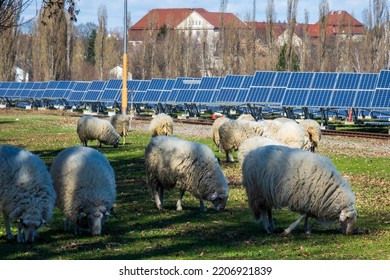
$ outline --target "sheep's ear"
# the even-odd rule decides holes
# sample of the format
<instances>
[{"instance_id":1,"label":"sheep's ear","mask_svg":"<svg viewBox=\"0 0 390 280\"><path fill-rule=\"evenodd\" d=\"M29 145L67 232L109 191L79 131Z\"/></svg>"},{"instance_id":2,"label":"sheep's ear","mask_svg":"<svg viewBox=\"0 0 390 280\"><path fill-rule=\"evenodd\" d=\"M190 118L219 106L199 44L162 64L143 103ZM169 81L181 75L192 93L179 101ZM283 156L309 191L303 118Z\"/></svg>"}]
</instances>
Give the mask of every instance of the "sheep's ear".
<instances>
[{"instance_id":1,"label":"sheep's ear","mask_svg":"<svg viewBox=\"0 0 390 280\"><path fill-rule=\"evenodd\" d=\"M208 200L212 201L218 198L218 196L216 192L210 197L210 199Z\"/></svg>"},{"instance_id":2,"label":"sheep's ear","mask_svg":"<svg viewBox=\"0 0 390 280\"><path fill-rule=\"evenodd\" d=\"M340 215L340 221L343 222L345 221L348 216L346 212L345 214L345 212L343 209Z\"/></svg>"}]
</instances>

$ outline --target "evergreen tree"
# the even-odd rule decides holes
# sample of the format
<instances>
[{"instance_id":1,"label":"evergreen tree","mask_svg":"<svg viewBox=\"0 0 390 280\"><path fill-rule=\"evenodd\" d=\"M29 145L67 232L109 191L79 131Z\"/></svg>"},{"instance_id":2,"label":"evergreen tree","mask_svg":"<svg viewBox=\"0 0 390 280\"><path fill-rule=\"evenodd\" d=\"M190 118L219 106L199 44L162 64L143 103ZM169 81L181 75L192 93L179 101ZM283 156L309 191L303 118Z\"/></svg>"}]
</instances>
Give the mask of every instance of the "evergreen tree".
<instances>
[{"instance_id":1,"label":"evergreen tree","mask_svg":"<svg viewBox=\"0 0 390 280\"><path fill-rule=\"evenodd\" d=\"M89 36L89 40L87 52L86 59L86 61L90 63L95 64L96 60L95 49L95 44L97 33L96 29L93 29Z\"/></svg>"}]
</instances>

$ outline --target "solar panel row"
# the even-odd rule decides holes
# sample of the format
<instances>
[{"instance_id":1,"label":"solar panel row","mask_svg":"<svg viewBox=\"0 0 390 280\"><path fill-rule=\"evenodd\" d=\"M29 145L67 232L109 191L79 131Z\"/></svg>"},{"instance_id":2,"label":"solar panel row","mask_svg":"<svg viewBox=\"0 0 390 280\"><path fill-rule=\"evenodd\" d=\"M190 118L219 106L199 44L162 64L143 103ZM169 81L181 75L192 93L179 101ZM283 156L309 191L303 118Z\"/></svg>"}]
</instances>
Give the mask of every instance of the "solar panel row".
<instances>
[{"instance_id":1,"label":"solar panel row","mask_svg":"<svg viewBox=\"0 0 390 280\"><path fill-rule=\"evenodd\" d=\"M204 105L240 105L251 104L272 107L311 107L334 108L363 108L367 109L376 108L389 110L390 104L390 70L382 70L379 74L371 73L279 72L266 71L258 72L253 75L228 75L224 77L214 77L192 78L182 77L171 79L154 78L150 80L131 80L127 82L128 96L129 102L145 104L177 104L192 103ZM106 81L60 81L38 82L0 82L0 100L7 100L11 101L40 99L47 100L62 100L72 103L100 102L105 103L121 102L122 96L122 80L113 79Z\"/></svg>"}]
</instances>

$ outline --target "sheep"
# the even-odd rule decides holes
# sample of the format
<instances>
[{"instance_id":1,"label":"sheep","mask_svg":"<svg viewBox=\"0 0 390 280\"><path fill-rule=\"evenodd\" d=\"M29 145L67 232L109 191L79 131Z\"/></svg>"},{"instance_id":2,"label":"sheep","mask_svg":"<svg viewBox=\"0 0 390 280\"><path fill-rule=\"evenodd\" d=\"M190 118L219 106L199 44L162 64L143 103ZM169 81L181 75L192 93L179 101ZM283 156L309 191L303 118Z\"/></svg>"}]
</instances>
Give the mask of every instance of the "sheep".
<instances>
[{"instance_id":1,"label":"sheep","mask_svg":"<svg viewBox=\"0 0 390 280\"><path fill-rule=\"evenodd\" d=\"M10 226L10 221L18 221L17 243L34 242L37 235L37 231L41 225L46 224L52 217L55 204L56 195L52 183L50 175L45 164L39 157L24 149L8 145L2 145L0 148L0 209L3 214L6 231L7 239L12 240L13 238Z\"/></svg>"},{"instance_id":2,"label":"sheep","mask_svg":"<svg viewBox=\"0 0 390 280\"><path fill-rule=\"evenodd\" d=\"M218 147L219 151L220 152L221 152L220 143L219 131L219 127L224 123L230 120L229 118L222 116L223 117L216 118L211 128L211 132L212 134L213 140L216 146Z\"/></svg>"},{"instance_id":3,"label":"sheep","mask_svg":"<svg viewBox=\"0 0 390 280\"><path fill-rule=\"evenodd\" d=\"M255 118L250 114L244 114L240 115L237 119L238 120L251 121L255 121Z\"/></svg>"},{"instance_id":4,"label":"sheep","mask_svg":"<svg viewBox=\"0 0 390 280\"><path fill-rule=\"evenodd\" d=\"M299 125L303 126L305 131L305 137L306 139L305 144L303 148L305 150L310 150L311 152L315 152L316 148L318 148L318 146L322 136L321 130L321 126L319 125L317 121L310 119L304 119L299 122Z\"/></svg>"},{"instance_id":5,"label":"sheep","mask_svg":"<svg viewBox=\"0 0 390 280\"><path fill-rule=\"evenodd\" d=\"M110 115L109 121L115 129L118 134L122 137L123 137L123 145L125 145L126 139L126 137L128 134L129 129L130 125L130 117L129 115L121 114L116 114L111 116Z\"/></svg>"},{"instance_id":6,"label":"sheep","mask_svg":"<svg viewBox=\"0 0 390 280\"><path fill-rule=\"evenodd\" d=\"M279 130L271 137L291 148L302 149L304 148L305 144L305 132L304 128L294 121L285 121L287 122L282 122L279 128Z\"/></svg>"},{"instance_id":7,"label":"sheep","mask_svg":"<svg viewBox=\"0 0 390 280\"><path fill-rule=\"evenodd\" d=\"M199 200L201 209L206 210L203 200L212 202L216 210L223 210L226 206L229 192L228 183L213 153L210 148L203 144L189 141L172 136L157 136L152 139L145 149L145 161L147 180L147 186L155 201L156 205L159 210L163 209L164 199L164 190L170 190L176 187L180 192L179 198L176 204L176 210L182 210L182 199L186 191L190 192Z\"/></svg>"},{"instance_id":8,"label":"sheep","mask_svg":"<svg viewBox=\"0 0 390 280\"><path fill-rule=\"evenodd\" d=\"M153 137L161 135L172 135L173 133L173 121L172 117L164 113L160 113L154 117L150 123L149 130L151 134L152 138Z\"/></svg>"},{"instance_id":9,"label":"sheep","mask_svg":"<svg viewBox=\"0 0 390 280\"><path fill-rule=\"evenodd\" d=\"M258 122L248 121L236 121L232 120L222 124L219 129L220 143L221 148L225 151L226 155L226 162L234 162L234 159L232 153L235 150L237 150L244 140L250 137L258 135L262 135L263 131L262 126Z\"/></svg>"},{"instance_id":10,"label":"sheep","mask_svg":"<svg viewBox=\"0 0 390 280\"><path fill-rule=\"evenodd\" d=\"M87 146L88 140L99 140L99 146L100 148L102 143L108 145L113 145L113 147L118 147L120 135L115 131L115 129L108 120L98 119L100 118L89 116L83 116L78 119L77 126L77 133L79 138L83 145L83 146Z\"/></svg>"},{"instance_id":11,"label":"sheep","mask_svg":"<svg viewBox=\"0 0 390 280\"><path fill-rule=\"evenodd\" d=\"M110 214L109 212L112 208L116 198L116 187L114 171L106 157L98 151L89 147L75 146L66 149L62 151L55 157L51 166L50 171L53 181L54 187L57 193L56 205L61 209L65 217L65 231L70 230L71 223L75 224L75 233L80 234L82 230L87 230L94 236L100 235L104 224Z\"/></svg>"},{"instance_id":12,"label":"sheep","mask_svg":"<svg viewBox=\"0 0 390 280\"><path fill-rule=\"evenodd\" d=\"M347 181L344 180L331 161L326 157L306 151L294 149L282 146L270 145L250 151L246 156L242 165L243 184L247 192L249 206L256 221L262 220L264 228L267 233L272 233L275 229L272 216L272 209L287 207L292 211L300 213L299 219L290 225L283 233L288 234L304 219L304 231L309 234L308 218L312 217L320 221L325 222L340 220L343 233L352 234L356 224L357 214L354 206L356 198Z\"/></svg>"},{"instance_id":13,"label":"sheep","mask_svg":"<svg viewBox=\"0 0 390 280\"><path fill-rule=\"evenodd\" d=\"M239 146L237 155L238 161L242 164L243 161L245 157L251 150L268 145L286 145L274 139L262 136L254 136L247 139Z\"/></svg>"}]
</instances>

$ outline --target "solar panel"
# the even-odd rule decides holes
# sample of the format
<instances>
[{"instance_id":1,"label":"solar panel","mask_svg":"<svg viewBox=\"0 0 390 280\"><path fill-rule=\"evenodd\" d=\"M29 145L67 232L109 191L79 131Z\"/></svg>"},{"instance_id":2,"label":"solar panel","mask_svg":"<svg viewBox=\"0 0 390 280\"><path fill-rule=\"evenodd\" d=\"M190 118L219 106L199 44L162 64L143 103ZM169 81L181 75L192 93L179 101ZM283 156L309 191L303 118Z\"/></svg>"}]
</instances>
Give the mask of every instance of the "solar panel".
<instances>
[{"instance_id":1,"label":"solar panel","mask_svg":"<svg viewBox=\"0 0 390 280\"><path fill-rule=\"evenodd\" d=\"M282 101L284 97L285 91L286 93L286 88L284 87L274 87L276 88L272 88L270 93L268 97L267 104L270 105L276 106L280 106Z\"/></svg>"},{"instance_id":2,"label":"solar panel","mask_svg":"<svg viewBox=\"0 0 390 280\"><path fill-rule=\"evenodd\" d=\"M221 88L218 96L216 102L221 103L231 103L235 102L236 99L238 94L239 94L239 89L235 88Z\"/></svg>"},{"instance_id":3,"label":"solar panel","mask_svg":"<svg viewBox=\"0 0 390 280\"><path fill-rule=\"evenodd\" d=\"M309 89L286 89L286 91L282 101L282 106L292 107L296 106L301 107L305 106L306 100L309 93Z\"/></svg>"},{"instance_id":4,"label":"solar panel","mask_svg":"<svg viewBox=\"0 0 390 280\"><path fill-rule=\"evenodd\" d=\"M315 73L312 84L311 83L311 88L318 89L332 89L334 88L337 77L337 73L329 73L331 72L326 73L322 72L317 72L319 73Z\"/></svg>"},{"instance_id":5,"label":"solar panel","mask_svg":"<svg viewBox=\"0 0 390 280\"><path fill-rule=\"evenodd\" d=\"M249 94L249 89L245 88L241 88L243 89L238 89L237 97L236 98L235 102L240 103L245 103L247 98L248 92Z\"/></svg>"},{"instance_id":6,"label":"solar panel","mask_svg":"<svg viewBox=\"0 0 390 280\"><path fill-rule=\"evenodd\" d=\"M175 102L178 103L192 103L192 101L196 92L196 90L194 89L186 89L184 90L179 90L179 91L176 98Z\"/></svg>"},{"instance_id":7,"label":"solar panel","mask_svg":"<svg viewBox=\"0 0 390 280\"><path fill-rule=\"evenodd\" d=\"M101 94L99 97L100 100L105 102L112 101L116 101L118 98L118 94L122 93L121 92L121 89L108 89L106 88Z\"/></svg>"},{"instance_id":8,"label":"solar panel","mask_svg":"<svg viewBox=\"0 0 390 280\"><path fill-rule=\"evenodd\" d=\"M256 86L269 87L273 85L277 72L256 72L253 79L252 86Z\"/></svg>"},{"instance_id":9,"label":"solar panel","mask_svg":"<svg viewBox=\"0 0 390 280\"><path fill-rule=\"evenodd\" d=\"M178 77L175 82L173 88L174 89L194 89L198 87L201 80L200 78L181 77Z\"/></svg>"},{"instance_id":10,"label":"solar panel","mask_svg":"<svg viewBox=\"0 0 390 280\"><path fill-rule=\"evenodd\" d=\"M175 80L173 79L167 79L163 89L165 91L171 90L173 87L175 83Z\"/></svg>"},{"instance_id":11,"label":"solar panel","mask_svg":"<svg viewBox=\"0 0 390 280\"><path fill-rule=\"evenodd\" d=\"M150 89L148 87L148 89L145 94L143 100L143 102L154 103L158 103L161 93L162 95L162 90Z\"/></svg>"},{"instance_id":12,"label":"solar panel","mask_svg":"<svg viewBox=\"0 0 390 280\"><path fill-rule=\"evenodd\" d=\"M245 77L246 76L240 75L227 75L224 80L223 84L222 84L221 88L229 88L236 89L240 88L243 81Z\"/></svg>"},{"instance_id":13,"label":"solar panel","mask_svg":"<svg viewBox=\"0 0 390 280\"><path fill-rule=\"evenodd\" d=\"M277 72L277 74L275 78L273 86L276 87L287 87L288 84L291 76L291 72Z\"/></svg>"},{"instance_id":14,"label":"solar panel","mask_svg":"<svg viewBox=\"0 0 390 280\"><path fill-rule=\"evenodd\" d=\"M358 89L369 90L374 90L376 87L378 79L378 74L368 73L362 73Z\"/></svg>"},{"instance_id":15,"label":"solar panel","mask_svg":"<svg viewBox=\"0 0 390 280\"><path fill-rule=\"evenodd\" d=\"M289 88L299 88L308 89L312 86L311 85L314 75L314 73L310 72L292 72L289 82L287 86Z\"/></svg>"},{"instance_id":16,"label":"solar panel","mask_svg":"<svg viewBox=\"0 0 390 280\"><path fill-rule=\"evenodd\" d=\"M314 89L316 90L311 89L307 99L306 106L307 107L328 107L332 94L332 90L328 89Z\"/></svg>"},{"instance_id":17,"label":"solar panel","mask_svg":"<svg viewBox=\"0 0 390 280\"><path fill-rule=\"evenodd\" d=\"M267 102L269 95L271 91L271 87L251 87L249 90L246 100L246 102L251 103L259 103L263 104Z\"/></svg>"},{"instance_id":18,"label":"solar panel","mask_svg":"<svg viewBox=\"0 0 390 280\"><path fill-rule=\"evenodd\" d=\"M329 105L330 108L351 108L353 105L357 92L356 90L335 90L334 89L332 98Z\"/></svg>"},{"instance_id":19,"label":"solar panel","mask_svg":"<svg viewBox=\"0 0 390 280\"><path fill-rule=\"evenodd\" d=\"M353 107L356 108L369 108L375 91L369 90L359 90L358 92L357 90L356 98Z\"/></svg>"},{"instance_id":20,"label":"solar panel","mask_svg":"<svg viewBox=\"0 0 390 280\"><path fill-rule=\"evenodd\" d=\"M360 73L339 73L337 79L335 87L335 89L350 89L350 90L358 88L361 75Z\"/></svg>"},{"instance_id":21,"label":"solar panel","mask_svg":"<svg viewBox=\"0 0 390 280\"><path fill-rule=\"evenodd\" d=\"M375 108L381 108L386 109L390 108L390 89L388 88L386 89L376 89L372 102L371 106Z\"/></svg>"},{"instance_id":22,"label":"solar panel","mask_svg":"<svg viewBox=\"0 0 390 280\"><path fill-rule=\"evenodd\" d=\"M123 81L119 79L110 79L107 83L105 89L121 89L122 87L122 83Z\"/></svg>"},{"instance_id":23,"label":"solar panel","mask_svg":"<svg viewBox=\"0 0 390 280\"><path fill-rule=\"evenodd\" d=\"M253 81L254 77L249 75L248 76L244 76L242 83L240 86L240 88L245 89L249 89Z\"/></svg>"},{"instance_id":24,"label":"solar panel","mask_svg":"<svg viewBox=\"0 0 390 280\"><path fill-rule=\"evenodd\" d=\"M390 70L381 70L379 76L377 86L377 88L390 88Z\"/></svg>"},{"instance_id":25,"label":"solar panel","mask_svg":"<svg viewBox=\"0 0 390 280\"><path fill-rule=\"evenodd\" d=\"M198 89L194 97L193 102L196 103L204 104L211 103L213 99L214 95L217 90L211 89Z\"/></svg>"},{"instance_id":26,"label":"solar panel","mask_svg":"<svg viewBox=\"0 0 390 280\"><path fill-rule=\"evenodd\" d=\"M203 77L199 85L198 89L216 89L219 81L221 79L218 77Z\"/></svg>"},{"instance_id":27,"label":"solar panel","mask_svg":"<svg viewBox=\"0 0 390 280\"><path fill-rule=\"evenodd\" d=\"M157 90L163 90L164 87L167 80L165 79L157 78L153 78L153 80L152 78L149 86L148 89Z\"/></svg>"}]
</instances>

